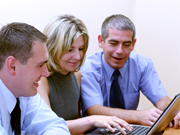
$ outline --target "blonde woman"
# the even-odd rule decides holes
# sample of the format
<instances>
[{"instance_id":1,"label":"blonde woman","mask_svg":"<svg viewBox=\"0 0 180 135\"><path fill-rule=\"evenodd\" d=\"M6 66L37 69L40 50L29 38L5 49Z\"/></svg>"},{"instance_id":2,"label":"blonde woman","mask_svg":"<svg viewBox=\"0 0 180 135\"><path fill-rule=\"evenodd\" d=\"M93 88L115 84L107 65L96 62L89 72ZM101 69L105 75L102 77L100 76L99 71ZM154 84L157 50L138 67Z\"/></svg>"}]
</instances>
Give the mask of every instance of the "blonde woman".
<instances>
[{"instance_id":1,"label":"blonde woman","mask_svg":"<svg viewBox=\"0 0 180 135\"><path fill-rule=\"evenodd\" d=\"M70 130L71 134L78 134L83 133L89 129L93 126L98 127L104 127L108 128L112 132L114 132L113 126L119 130L124 134L127 133L120 127L123 127L132 132L132 127L125 121L116 117L112 116L113 117L107 116L89 116L80 118L80 111L79 106L80 94L81 72L80 74L79 69L83 62L88 46L88 39L89 41L88 33L86 27L82 21L71 15L63 15L55 18L46 26L44 30L44 34L48 37L47 45L47 49L49 54L49 57L47 65L49 72L49 77L41 79L38 89L38 91L41 96L45 101L50 108L60 117L65 119Z\"/></svg>"}]
</instances>

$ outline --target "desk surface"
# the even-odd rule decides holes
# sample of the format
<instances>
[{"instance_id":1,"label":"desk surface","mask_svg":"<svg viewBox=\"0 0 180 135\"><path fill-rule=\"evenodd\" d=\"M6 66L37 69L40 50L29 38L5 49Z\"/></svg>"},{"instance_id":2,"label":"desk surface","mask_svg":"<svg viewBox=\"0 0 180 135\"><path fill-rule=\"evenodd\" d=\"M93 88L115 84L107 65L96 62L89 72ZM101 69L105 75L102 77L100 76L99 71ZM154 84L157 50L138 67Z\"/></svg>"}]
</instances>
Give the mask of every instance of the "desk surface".
<instances>
[{"instance_id":1,"label":"desk surface","mask_svg":"<svg viewBox=\"0 0 180 135\"><path fill-rule=\"evenodd\" d=\"M180 135L180 126L178 129L172 128L167 127L164 133L162 134L165 135Z\"/></svg>"}]
</instances>

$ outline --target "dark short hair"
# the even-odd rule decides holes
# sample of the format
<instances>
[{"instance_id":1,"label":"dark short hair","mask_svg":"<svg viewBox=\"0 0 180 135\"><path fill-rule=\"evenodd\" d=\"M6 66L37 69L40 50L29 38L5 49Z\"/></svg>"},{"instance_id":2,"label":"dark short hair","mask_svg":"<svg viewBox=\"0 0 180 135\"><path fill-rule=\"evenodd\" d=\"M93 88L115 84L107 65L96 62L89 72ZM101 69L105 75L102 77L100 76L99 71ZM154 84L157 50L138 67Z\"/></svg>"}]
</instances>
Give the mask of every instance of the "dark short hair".
<instances>
[{"instance_id":1,"label":"dark short hair","mask_svg":"<svg viewBox=\"0 0 180 135\"><path fill-rule=\"evenodd\" d=\"M9 56L13 56L22 64L26 64L26 63L30 57L32 57L33 54L32 49L33 42L39 40L43 42L46 42L47 38L46 36L34 27L25 23L23 23L13 22L2 27L0 31L0 70L1 70L7 57Z\"/></svg>"},{"instance_id":2,"label":"dark short hair","mask_svg":"<svg viewBox=\"0 0 180 135\"><path fill-rule=\"evenodd\" d=\"M134 40L136 32L135 30L135 26L131 20L127 17L121 14L114 14L116 15L112 15L106 18L103 23L102 26L101 30L101 34L103 38L104 42L105 40L108 36L109 30L109 28L121 30L131 30L133 33L132 40Z\"/></svg>"}]
</instances>

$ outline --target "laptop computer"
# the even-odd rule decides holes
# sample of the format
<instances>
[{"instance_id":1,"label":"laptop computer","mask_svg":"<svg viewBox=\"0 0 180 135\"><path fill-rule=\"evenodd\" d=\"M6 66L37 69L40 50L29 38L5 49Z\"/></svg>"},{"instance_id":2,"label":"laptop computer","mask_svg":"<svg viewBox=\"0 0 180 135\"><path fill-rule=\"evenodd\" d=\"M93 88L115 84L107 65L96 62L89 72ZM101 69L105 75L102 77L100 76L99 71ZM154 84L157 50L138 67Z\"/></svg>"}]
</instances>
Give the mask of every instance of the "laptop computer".
<instances>
[{"instance_id":1,"label":"laptop computer","mask_svg":"<svg viewBox=\"0 0 180 135\"><path fill-rule=\"evenodd\" d=\"M133 131L131 132L127 131L124 129L127 133L127 134L132 135L148 135L159 134L163 134L163 133L165 129L177 114L180 110L180 93L178 94L177 94L171 102L165 109L158 119L156 121L150 128L150 126L134 125L130 124L133 126ZM88 133L89 135L94 134L98 134L115 135L121 135L122 133L116 129L115 128L115 133L110 132L107 128L98 128L96 129L90 133Z\"/></svg>"}]
</instances>

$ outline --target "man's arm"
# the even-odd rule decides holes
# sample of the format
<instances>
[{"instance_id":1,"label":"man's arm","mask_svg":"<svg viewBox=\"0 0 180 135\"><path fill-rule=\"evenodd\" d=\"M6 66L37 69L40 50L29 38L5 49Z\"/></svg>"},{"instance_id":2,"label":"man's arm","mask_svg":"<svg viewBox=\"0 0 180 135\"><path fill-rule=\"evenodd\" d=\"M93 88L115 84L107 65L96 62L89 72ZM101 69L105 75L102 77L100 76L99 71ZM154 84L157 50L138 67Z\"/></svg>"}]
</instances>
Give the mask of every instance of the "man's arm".
<instances>
[{"instance_id":1,"label":"man's arm","mask_svg":"<svg viewBox=\"0 0 180 135\"><path fill-rule=\"evenodd\" d=\"M48 134L46 135L53 134L57 134L70 135L69 130L65 121L63 120L65 119L60 118L51 110L40 96L39 94L38 94L33 97L30 97L27 102L29 102L25 105L27 106L23 123L25 128L26 134Z\"/></svg>"},{"instance_id":2,"label":"man's arm","mask_svg":"<svg viewBox=\"0 0 180 135\"><path fill-rule=\"evenodd\" d=\"M0 125L0 135L7 135L8 134L4 128ZM1 124L1 119L0 122Z\"/></svg>"},{"instance_id":3,"label":"man's arm","mask_svg":"<svg viewBox=\"0 0 180 135\"><path fill-rule=\"evenodd\" d=\"M128 122L129 123L134 123L144 125L150 126L153 125L153 124L160 115L163 112L156 108L155 108L143 111L129 110L120 109L116 108L112 108L99 105L96 105L89 107L87 110L88 115L101 115L116 116Z\"/></svg>"},{"instance_id":4,"label":"man's arm","mask_svg":"<svg viewBox=\"0 0 180 135\"><path fill-rule=\"evenodd\" d=\"M161 114L162 112L168 105L171 101L171 100L168 96L161 98L157 103L156 101L155 106L158 108L155 108L143 111L129 110L120 109L116 108L112 108L99 105L95 105L88 108L87 111L88 115L101 115L116 116L128 122L129 123L133 123L138 124L151 126L157 119ZM174 128L178 128L179 126L180 116L180 112L179 112L174 119L174 123L170 123L171 128L173 125L174 124Z\"/></svg>"},{"instance_id":5,"label":"man's arm","mask_svg":"<svg viewBox=\"0 0 180 135\"><path fill-rule=\"evenodd\" d=\"M164 96L166 97L163 97L158 101L155 103L155 106L159 109L163 111L164 111L164 109L168 106L172 99L171 100L168 96Z\"/></svg>"}]
</instances>

